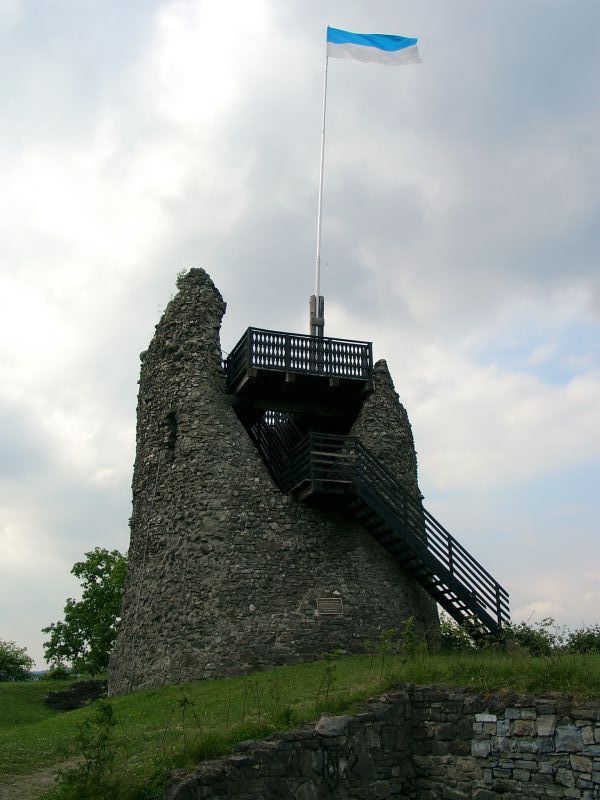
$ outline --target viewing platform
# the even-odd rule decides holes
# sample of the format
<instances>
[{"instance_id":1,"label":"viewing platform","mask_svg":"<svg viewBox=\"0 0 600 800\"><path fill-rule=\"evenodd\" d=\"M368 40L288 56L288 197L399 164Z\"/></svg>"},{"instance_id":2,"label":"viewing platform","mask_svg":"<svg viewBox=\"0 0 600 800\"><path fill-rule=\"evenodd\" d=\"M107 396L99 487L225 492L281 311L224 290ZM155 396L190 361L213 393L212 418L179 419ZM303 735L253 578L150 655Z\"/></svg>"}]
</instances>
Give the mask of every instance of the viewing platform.
<instances>
[{"instance_id":1,"label":"viewing platform","mask_svg":"<svg viewBox=\"0 0 600 800\"><path fill-rule=\"evenodd\" d=\"M373 366L372 343L359 341L312 336L254 328L248 328L225 362L227 387L235 407L250 409L313 413L329 416L354 417L373 388Z\"/></svg>"}]
</instances>

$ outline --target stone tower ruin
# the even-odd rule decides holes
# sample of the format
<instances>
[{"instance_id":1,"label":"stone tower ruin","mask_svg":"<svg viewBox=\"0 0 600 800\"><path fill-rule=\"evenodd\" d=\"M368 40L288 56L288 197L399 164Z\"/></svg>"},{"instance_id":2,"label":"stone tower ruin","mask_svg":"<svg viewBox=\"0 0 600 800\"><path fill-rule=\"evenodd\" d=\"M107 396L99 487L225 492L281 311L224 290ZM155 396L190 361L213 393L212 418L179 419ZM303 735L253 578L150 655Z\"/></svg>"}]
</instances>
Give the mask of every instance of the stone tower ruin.
<instances>
[{"instance_id":1,"label":"stone tower ruin","mask_svg":"<svg viewBox=\"0 0 600 800\"><path fill-rule=\"evenodd\" d=\"M361 380L356 380L357 343L264 332L246 335L224 369L218 333L226 305L205 270L191 269L180 282L180 290L166 308L147 351L141 355L129 562L119 633L110 663L109 690L118 693L312 659L337 648L356 653L385 629L400 630L402 621L411 616L423 634L436 629L441 588L450 593L462 619L474 612L448 577L419 568L389 533L400 513L397 491L402 495L405 522L411 515L413 549L425 563L432 533L420 503L415 452L410 423L394 389L385 361L360 365ZM368 462L379 477L378 514L369 512L371 497L348 471Z\"/></svg>"}]
</instances>

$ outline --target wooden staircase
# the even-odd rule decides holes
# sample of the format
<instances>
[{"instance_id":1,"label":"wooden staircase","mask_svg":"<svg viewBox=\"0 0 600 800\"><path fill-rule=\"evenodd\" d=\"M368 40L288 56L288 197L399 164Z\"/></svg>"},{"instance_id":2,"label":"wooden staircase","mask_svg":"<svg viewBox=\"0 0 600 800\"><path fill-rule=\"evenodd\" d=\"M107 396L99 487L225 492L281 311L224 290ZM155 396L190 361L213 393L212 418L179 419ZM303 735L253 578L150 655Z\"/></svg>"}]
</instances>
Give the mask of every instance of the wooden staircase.
<instances>
[{"instance_id":1,"label":"wooden staircase","mask_svg":"<svg viewBox=\"0 0 600 800\"><path fill-rule=\"evenodd\" d=\"M305 502L323 502L324 498L336 498L338 504L346 508L455 621L464 626L473 637L501 636L503 626L510 621L508 593L478 561L425 509L419 499L410 495L356 437L311 433L303 437L298 428L290 422L279 422L274 418L268 422L262 420L254 426L251 434L280 489ZM285 426L285 445L280 438L279 425ZM295 437L297 443L285 451Z\"/></svg>"}]
</instances>

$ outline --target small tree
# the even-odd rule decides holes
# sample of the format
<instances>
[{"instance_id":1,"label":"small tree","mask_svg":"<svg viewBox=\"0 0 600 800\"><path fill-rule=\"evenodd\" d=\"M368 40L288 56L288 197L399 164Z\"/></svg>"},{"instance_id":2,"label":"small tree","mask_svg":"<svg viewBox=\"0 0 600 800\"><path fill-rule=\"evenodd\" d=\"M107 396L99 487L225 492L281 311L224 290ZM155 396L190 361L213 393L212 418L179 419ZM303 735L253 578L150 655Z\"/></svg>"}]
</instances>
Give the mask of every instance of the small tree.
<instances>
[{"instance_id":1,"label":"small tree","mask_svg":"<svg viewBox=\"0 0 600 800\"><path fill-rule=\"evenodd\" d=\"M33 660L27 653L26 648L17 646L14 642L0 640L0 681L22 681L31 679L31 674L30 670L33 665Z\"/></svg>"},{"instance_id":2,"label":"small tree","mask_svg":"<svg viewBox=\"0 0 600 800\"><path fill-rule=\"evenodd\" d=\"M126 557L116 550L109 551L103 548L97 548L85 554L85 560L74 564L71 573L81 580L82 588L81 600L67 599L64 609L64 620L49 625L41 631L50 634L49 640L44 643L46 660L55 665L67 662L71 664L74 671L95 674L104 670L108 665L109 656L116 636L116 622L120 613L122 592L126 567Z\"/></svg>"},{"instance_id":3,"label":"small tree","mask_svg":"<svg viewBox=\"0 0 600 800\"><path fill-rule=\"evenodd\" d=\"M517 624L508 624L505 630L507 637L521 647L526 649L531 656L549 656L558 651L562 645L563 636L552 617L548 617L531 624L527 620Z\"/></svg>"}]
</instances>

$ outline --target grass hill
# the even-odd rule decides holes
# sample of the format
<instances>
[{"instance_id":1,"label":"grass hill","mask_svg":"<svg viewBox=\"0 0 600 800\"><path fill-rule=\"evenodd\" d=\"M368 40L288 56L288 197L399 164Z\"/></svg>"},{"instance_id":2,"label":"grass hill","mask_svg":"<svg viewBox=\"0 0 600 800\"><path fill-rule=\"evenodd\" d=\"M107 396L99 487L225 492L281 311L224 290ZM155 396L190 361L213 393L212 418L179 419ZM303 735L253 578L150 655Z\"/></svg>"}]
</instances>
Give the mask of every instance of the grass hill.
<instances>
[{"instance_id":1,"label":"grass hill","mask_svg":"<svg viewBox=\"0 0 600 800\"><path fill-rule=\"evenodd\" d=\"M96 779L97 794L83 794L76 775L51 797L69 798L104 797L114 800L149 800L162 797L163 786L170 770L227 752L234 744L245 739L261 737L314 718L325 712L339 713L358 709L362 700L381 692L398 682L445 683L488 693L500 690L537 693L567 692L581 698L600 698L600 655L569 655L561 653L539 659L518 653L483 652L441 655L414 654L411 658L392 656L384 651L372 656L346 657L334 653L319 661L232 678L197 682L119 697L75 711L61 713L46 708L42 701L47 692L62 688L60 683L42 680L28 683L0 683L0 797L39 797L35 776L77 756L83 769L96 770L105 777ZM10 795L8 786L18 780L19 795ZM102 789L102 779L108 782L112 789Z\"/></svg>"}]
</instances>

